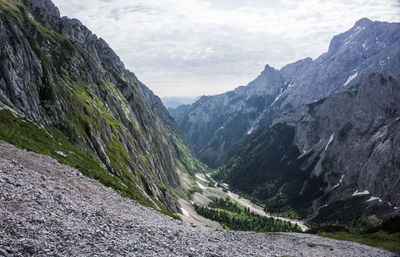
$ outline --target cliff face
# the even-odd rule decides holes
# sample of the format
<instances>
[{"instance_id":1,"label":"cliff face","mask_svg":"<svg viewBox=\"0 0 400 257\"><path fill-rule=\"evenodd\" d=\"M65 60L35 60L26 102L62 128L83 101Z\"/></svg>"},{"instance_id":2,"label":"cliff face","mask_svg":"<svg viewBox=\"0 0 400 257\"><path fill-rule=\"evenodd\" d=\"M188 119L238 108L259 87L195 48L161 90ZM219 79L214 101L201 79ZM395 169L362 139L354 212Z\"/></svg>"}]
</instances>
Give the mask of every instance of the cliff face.
<instances>
[{"instance_id":1,"label":"cliff face","mask_svg":"<svg viewBox=\"0 0 400 257\"><path fill-rule=\"evenodd\" d=\"M249 126L254 119L261 115L265 107L273 103L275 95L279 94L281 85L283 81L278 71L268 66L267 66L260 76L246 87L239 87L233 91L215 96L203 96L191 106L181 120L177 120L182 131L191 143L201 159L210 166L217 166L220 162L231 145L249 132Z\"/></svg>"},{"instance_id":2,"label":"cliff face","mask_svg":"<svg viewBox=\"0 0 400 257\"><path fill-rule=\"evenodd\" d=\"M176 125L158 98L129 71L124 66L119 58L104 40L98 38L77 20L59 16L58 10L50 0L33 1L27 0L20 1L0 0L0 39L2 43L0 50L0 88L1 112L3 119L9 116L11 109L19 119L29 118L29 122L35 123L51 138L56 137L51 131L61 132L64 137L82 152L99 164L99 175L87 174L98 178L111 175L112 182L103 181L121 192L146 204L166 210L176 211L177 207L172 192L180 189L180 181L174 169L179 168L192 171L198 168L194 160L178 134ZM19 139L3 133L1 138L26 148L34 147ZM9 128L18 131L19 127L12 127L15 123L10 123ZM67 164L70 153L63 153ZM41 142L45 145L50 142Z\"/></svg>"},{"instance_id":3,"label":"cliff face","mask_svg":"<svg viewBox=\"0 0 400 257\"><path fill-rule=\"evenodd\" d=\"M250 195L265 203L270 210L275 212L294 210L302 216L317 221L338 221L346 222L363 214L375 214L379 216L398 214L400 210L400 147L400 78L386 77L380 74L366 75L358 86L358 91L335 94L316 103L300 107L273 121L272 125L259 130L241 145L236 147L231 159L220 170L218 178L228 182L235 188Z\"/></svg>"},{"instance_id":4,"label":"cliff face","mask_svg":"<svg viewBox=\"0 0 400 257\"><path fill-rule=\"evenodd\" d=\"M232 144L266 125L270 125L273 119L291 109L320 100L334 93L357 90L361 77L376 72L389 76L396 76L400 74L400 23L375 22L367 19L361 19L349 30L333 38L328 51L315 60L307 58L288 65L279 70L274 69L267 65L262 73L245 87L240 87L230 92L215 96L204 97L193 104L183 117L177 120L180 127L194 147L201 159L211 166L217 166L221 163Z\"/></svg>"}]
</instances>

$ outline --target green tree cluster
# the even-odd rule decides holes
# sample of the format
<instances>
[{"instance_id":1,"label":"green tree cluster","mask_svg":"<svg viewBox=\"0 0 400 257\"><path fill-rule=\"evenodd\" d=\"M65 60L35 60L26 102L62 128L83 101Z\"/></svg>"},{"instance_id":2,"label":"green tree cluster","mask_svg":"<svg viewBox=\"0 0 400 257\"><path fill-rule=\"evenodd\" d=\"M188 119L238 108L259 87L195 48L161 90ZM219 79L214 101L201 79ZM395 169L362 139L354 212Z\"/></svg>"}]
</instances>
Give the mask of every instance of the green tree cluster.
<instances>
[{"instance_id":1,"label":"green tree cluster","mask_svg":"<svg viewBox=\"0 0 400 257\"><path fill-rule=\"evenodd\" d=\"M206 218L213 220L221 224L225 228L233 230L244 231L267 232L301 232L301 228L296 224L292 224L289 222L279 220L259 215L252 212L248 209L228 199L213 199L213 202L209 204L209 207L201 206L194 203L194 207L198 213Z\"/></svg>"}]
</instances>

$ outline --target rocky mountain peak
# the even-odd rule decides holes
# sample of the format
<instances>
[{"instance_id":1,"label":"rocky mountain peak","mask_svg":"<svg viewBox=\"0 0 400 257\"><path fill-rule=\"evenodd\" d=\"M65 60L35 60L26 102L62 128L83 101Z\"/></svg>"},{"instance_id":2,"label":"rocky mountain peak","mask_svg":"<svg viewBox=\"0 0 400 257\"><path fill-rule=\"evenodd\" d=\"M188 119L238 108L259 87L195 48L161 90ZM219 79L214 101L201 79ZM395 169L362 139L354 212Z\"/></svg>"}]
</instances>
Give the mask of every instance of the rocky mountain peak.
<instances>
[{"instance_id":1,"label":"rocky mountain peak","mask_svg":"<svg viewBox=\"0 0 400 257\"><path fill-rule=\"evenodd\" d=\"M268 64L266 64L263 72L273 72L277 70Z\"/></svg>"},{"instance_id":2,"label":"rocky mountain peak","mask_svg":"<svg viewBox=\"0 0 400 257\"><path fill-rule=\"evenodd\" d=\"M391 23L375 21L372 21L366 18L363 18L355 23L355 25L349 30L334 37L330 44L328 53L334 54L342 51L357 50L368 55L376 53L386 47L394 43L399 38L393 37L395 30L399 31L399 25L395 23Z\"/></svg>"},{"instance_id":3,"label":"rocky mountain peak","mask_svg":"<svg viewBox=\"0 0 400 257\"><path fill-rule=\"evenodd\" d=\"M365 26L371 24L373 21L365 17L363 18L362 18L355 23L355 26Z\"/></svg>"},{"instance_id":4,"label":"rocky mountain peak","mask_svg":"<svg viewBox=\"0 0 400 257\"><path fill-rule=\"evenodd\" d=\"M249 96L251 97L255 95L264 94L266 93L271 94L276 93L274 92L279 91L282 83L281 75L280 75L279 71L267 64L264 69L258 77L247 85L249 86L247 87L251 88L249 92L247 92L248 98Z\"/></svg>"},{"instance_id":5,"label":"rocky mountain peak","mask_svg":"<svg viewBox=\"0 0 400 257\"><path fill-rule=\"evenodd\" d=\"M54 16L59 18L60 17L60 13L58 8L55 6L51 0L23 0L22 2L25 6L29 8L31 12L34 12Z\"/></svg>"}]
</instances>

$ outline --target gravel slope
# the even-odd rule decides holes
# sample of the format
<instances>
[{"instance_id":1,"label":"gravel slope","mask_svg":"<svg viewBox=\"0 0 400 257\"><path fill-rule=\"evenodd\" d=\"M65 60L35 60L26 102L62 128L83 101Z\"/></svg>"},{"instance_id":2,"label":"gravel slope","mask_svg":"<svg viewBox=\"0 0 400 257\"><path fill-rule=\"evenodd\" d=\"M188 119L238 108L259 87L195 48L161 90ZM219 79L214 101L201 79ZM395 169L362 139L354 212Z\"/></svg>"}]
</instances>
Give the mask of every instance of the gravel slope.
<instances>
[{"instance_id":1,"label":"gravel slope","mask_svg":"<svg viewBox=\"0 0 400 257\"><path fill-rule=\"evenodd\" d=\"M293 234L271 235L243 232L226 231L192 225L171 219L121 196L97 182L83 176L76 170L60 164L51 158L17 149L10 145L0 141L0 256L163 256L358 256L396 256L382 250L350 242L339 241L303 234ZM309 243L326 245L312 247L308 246Z\"/></svg>"}]
</instances>

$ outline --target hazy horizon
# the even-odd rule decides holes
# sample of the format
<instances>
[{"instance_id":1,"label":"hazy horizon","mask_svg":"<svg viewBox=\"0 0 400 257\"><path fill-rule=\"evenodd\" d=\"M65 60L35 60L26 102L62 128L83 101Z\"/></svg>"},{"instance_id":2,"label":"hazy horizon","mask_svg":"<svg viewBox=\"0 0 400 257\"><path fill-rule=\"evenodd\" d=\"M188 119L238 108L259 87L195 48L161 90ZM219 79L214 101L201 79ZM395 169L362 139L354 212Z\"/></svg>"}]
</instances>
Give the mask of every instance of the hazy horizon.
<instances>
[{"instance_id":1,"label":"hazy horizon","mask_svg":"<svg viewBox=\"0 0 400 257\"><path fill-rule=\"evenodd\" d=\"M232 90L240 85L246 85L261 72L266 64L278 69L287 64L308 57L315 58L327 51L331 37L351 28L358 19L365 17L374 20L400 22L400 5L398 0L386 0L377 2L369 0L331 1L306 0L300 1L288 0L274 1L248 0L238 1L218 0L214 1L194 0L169 0L165 1L155 0L89 0L84 2L76 0L67 1L53 0L63 15L79 19L96 34L104 39L118 54L127 68L134 72L153 92L161 97L172 96L195 96L217 94Z\"/></svg>"}]
</instances>

